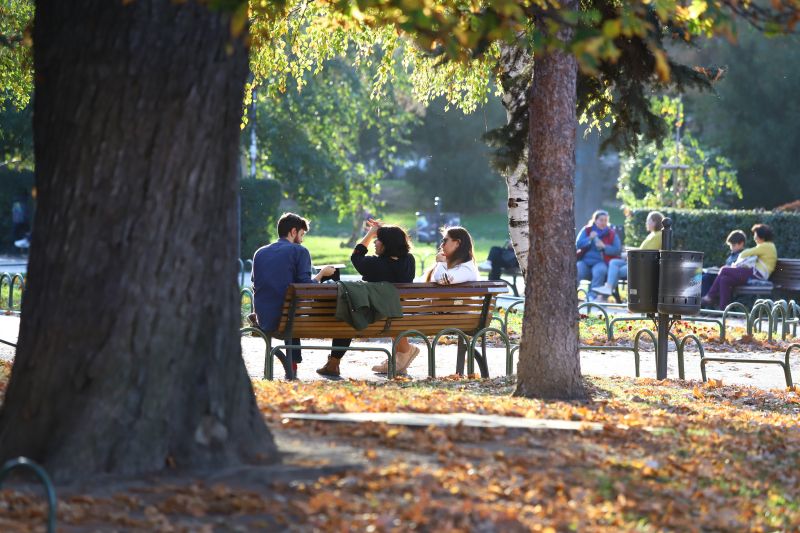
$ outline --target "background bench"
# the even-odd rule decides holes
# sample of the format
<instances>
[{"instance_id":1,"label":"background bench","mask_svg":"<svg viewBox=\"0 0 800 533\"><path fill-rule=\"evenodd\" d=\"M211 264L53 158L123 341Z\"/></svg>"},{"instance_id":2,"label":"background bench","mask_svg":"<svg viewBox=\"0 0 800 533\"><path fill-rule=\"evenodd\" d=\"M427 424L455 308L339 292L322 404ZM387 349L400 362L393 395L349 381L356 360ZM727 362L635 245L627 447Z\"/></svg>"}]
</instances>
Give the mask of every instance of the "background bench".
<instances>
[{"instance_id":1,"label":"background bench","mask_svg":"<svg viewBox=\"0 0 800 533\"><path fill-rule=\"evenodd\" d=\"M781 293L800 293L800 259L779 258L776 265L776 269L770 277L768 281L760 281L736 287L732 294L735 299L738 296L752 296L756 297L763 296L770 296Z\"/></svg>"},{"instance_id":2,"label":"background bench","mask_svg":"<svg viewBox=\"0 0 800 533\"><path fill-rule=\"evenodd\" d=\"M336 338L393 338L412 329L415 333L407 335L423 338L437 335L444 330L460 330L466 336L474 336L490 325L496 295L508 292L506 283L501 281L480 281L447 286L430 283L396 284L403 309L403 317L380 320L359 331L335 318L337 291L337 284L291 284L287 292L280 321L276 330L265 334L264 339L267 344L265 367L265 379L271 379L273 364L271 338L289 341L293 338L331 339ZM464 358L467 351L466 338L459 336L459 347L456 373L463 373ZM489 376L484 353L476 348L475 357L479 364L482 375ZM434 351L429 349L429 376L435 377ZM394 356L392 352L389 377L393 378Z\"/></svg>"},{"instance_id":3,"label":"background bench","mask_svg":"<svg viewBox=\"0 0 800 533\"><path fill-rule=\"evenodd\" d=\"M518 266L514 268L505 268L501 269L501 276L507 276L512 278L511 282L504 279L494 280L505 283L513 292L514 296L519 296L519 293L517 285L517 277L524 281L524 278L521 270ZM492 270L480 266L478 268L480 272L488 273Z\"/></svg>"}]
</instances>

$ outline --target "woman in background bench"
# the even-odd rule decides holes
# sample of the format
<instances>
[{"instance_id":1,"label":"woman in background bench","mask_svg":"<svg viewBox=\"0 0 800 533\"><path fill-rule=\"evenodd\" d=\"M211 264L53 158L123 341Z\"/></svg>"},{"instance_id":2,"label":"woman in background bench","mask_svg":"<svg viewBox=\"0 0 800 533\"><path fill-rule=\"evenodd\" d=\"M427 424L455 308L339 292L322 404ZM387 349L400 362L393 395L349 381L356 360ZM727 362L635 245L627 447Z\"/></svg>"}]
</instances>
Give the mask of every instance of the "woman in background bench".
<instances>
[{"instance_id":1,"label":"woman in background bench","mask_svg":"<svg viewBox=\"0 0 800 533\"><path fill-rule=\"evenodd\" d=\"M415 259L410 253L410 239L402 228L392 225L384 225L380 221L369 219L366 223L369 229L360 243L355 246L351 256L351 263L362 276L362 281L373 282L408 283L413 281L415 270ZM402 373L419 353L419 348L412 346L406 337L397 343L397 372ZM347 349L332 350L326 364L316 371L322 376L340 377L340 363ZM375 372L388 372L388 364L372 367ZM375 255L368 255L368 247L374 241ZM343 348L350 345L349 339L339 344Z\"/></svg>"},{"instance_id":2,"label":"woman in background bench","mask_svg":"<svg viewBox=\"0 0 800 533\"><path fill-rule=\"evenodd\" d=\"M465 228L458 226L447 228L443 233L443 237L434 267L427 272L424 278L426 282L434 282L442 285L446 285L477 281L479 277L479 272L474 257L472 237Z\"/></svg>"},{"instance_id":3,"label":"woman in background bench","mask_svg":"<svg viewBox=\"0 0 800 533\"><path fill-rule=\"evenodd\" d=\"M612 295L620 279L627 279L628 271L627 257L611 259L608 264L608 270L606 284L593 288L596 293L607 297ZM640 250L659 250L661 247L661 243L664 215L657 211L651 211L646 218L646 229L648 233L638 248Z\"/></svg>"},{"instance_id":4,"label":"woman in background bench","mask_svg":"<svg viewBox=\"0 0 800 533\"><path fill-rule=\"evenodd\" d=\"M746 284L749 279L754 278L768 280L777 265L778 254L773 241L774 235L772 229L764 224L757 224L752 227L753 236L757 246L742 251L733 266L721 268L717 277L707 295L701 299L704 307L709 308L713 305L714 300L718 298L720 309L725 309L731 301L733 288Z\"/></svg>"}]
</instances>

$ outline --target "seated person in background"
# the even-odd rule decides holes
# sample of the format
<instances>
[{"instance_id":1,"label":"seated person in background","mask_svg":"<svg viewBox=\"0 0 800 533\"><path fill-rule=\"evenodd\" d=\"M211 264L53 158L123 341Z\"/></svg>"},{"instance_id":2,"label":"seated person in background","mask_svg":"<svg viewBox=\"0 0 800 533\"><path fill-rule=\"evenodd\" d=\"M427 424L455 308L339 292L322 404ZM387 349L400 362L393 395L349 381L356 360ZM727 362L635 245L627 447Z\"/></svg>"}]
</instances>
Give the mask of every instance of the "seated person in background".
<instances>
[{"instance_id":1,"label":"seated person in background","mask_svg":"<svg viewBox=\"0 0 800 533\"><path fill-rule=\"evenodd\" d=\"M359 244L356 245L351 255L351 263L362 276L363 281L372 282L409 283L413 281L415 269L415 261L410 252L410 239L404 230L398 226L386 225L370 218L367 222L369 229ZM397 343L396 362L397 373L403 373L419 353L419 348L411 345L406 337ZM340 376L339 366L346 349L333 350L325 365L316 372L325 376ZM377 372L388 372L388 360L382 365L377 365L372 369ZM350 339L340 340L337 346L344 348L350 345ZM368 246L374 241L375 255L368 255Z\"/></svg>"},{"instance_id":2,"label":"seated person in background","mask_svg":"<svg viewBox=\"0 0 800 533\"><path fill-rule=\"evenodd\" d=\"M746 234L740 230L734 230L727 237L726 242L731 252L725 262L725 266L732 266L738 258L746 243ZM705 296L710 289L719 272L719 268L705 269L702 276L701 296Z\"/></svg>"},{"instance_id":3,"label":"seated person in background","mask_svg":"<svg viewBox=\"0 0 800 533\"><path fill-rule=\"evenodd\" d=\"M307 220L293 213L284 213L280 218L277 225L277 233L279 238L276 242L260 248L254 254L251 278L253 283L255 313L257 317L258 327L267 333L273 331L278 327L288 286L293 283L303 283L320 282L323 277L332 275L335 271L334 267L325 265L312 280L312 265L309 251L301 244L310 226ZM289 353L292 357L292 368L296 376L297 365L303 360L299 349L289 349ZM283 354L279 353L278 357L284 365L287 375L289 375L288 361ZM291 345L300 345L300 338L292 338Z\"/></svg>"},{"instance_id":4,"label":"seated person in background","mask_svg":"<svg viewBox=\"0 0 800 533\"><path fill-rule=\"evenodd\" d=\"M490 271L488 278L490 280L501 280L501 273L503 269L514 269L519 268L517 257L511 241L507 241L504 247L495 246L491 247L487 260L481 264L481 269Z\"/></svg>"},{"instance_id":5,"label":"seated person in background","mask_svg":"<svg viewBox=\"0 0 800 533\"><path fill-rule=\"evenodd\" d=\"M661 231L663 228L662 222L665 217L660 212L654 211L649 213L646 219L646 228L649 233L642 242L638 249L643 250L659 250L661 247L661 240L662 236ZM627 271L628 267L626 258L617 258L609 261L607 279L604 285L594 289L596 293L607 296L611 295L616 287L619 279L627 279Z\"/></svg>"},{"instance_id":6,"label":"seated person in background","mask_svg":"<svg viewBox=\"0 0 800 533\"><path fill-rule=\"evenodd\" d=\"M594 289L603 285L606 279L608 263L613 259L618 257L621 251L621 243L619 237L609 225L609 214L603 210L596 210L587 225L578 232L576 239L578 281L585 279L591 280L590 289L587 295L587 301L592 301L597 298Z\"/></svg>"},{"instance_id":7,"label":"seated person in background","mask_svg":"<svg viewBox=\"0 0 800 533\"><path fill-rule=\"evenodd\" d=\"M473 256L473 241L471 236L465 228L456 226L443 230L443 238L436 259L436 264L426 273L425 281L437 283L443 285L455 284L479 280L479 273Z\"/></svg>"},{"instance_id":8,"label":"seated person in background","mask_svg":"<svg viewBox=\"0 0 800 533\"><path fill-rule=\"evenodd\" d=\"M767 280L775 269L778 257L777 250L773 242L774 235L772 229L764 224L755 224L752 229L756 246L742 251L735 263L731 266L722 267L717 277L706 296L702 298L702 305L707 308L711 307L716 299L719 299L719 307L724 310L731 301L733 288L746 284L749 279L754 278L762 280Z\"/></svg>"}]
</instances>

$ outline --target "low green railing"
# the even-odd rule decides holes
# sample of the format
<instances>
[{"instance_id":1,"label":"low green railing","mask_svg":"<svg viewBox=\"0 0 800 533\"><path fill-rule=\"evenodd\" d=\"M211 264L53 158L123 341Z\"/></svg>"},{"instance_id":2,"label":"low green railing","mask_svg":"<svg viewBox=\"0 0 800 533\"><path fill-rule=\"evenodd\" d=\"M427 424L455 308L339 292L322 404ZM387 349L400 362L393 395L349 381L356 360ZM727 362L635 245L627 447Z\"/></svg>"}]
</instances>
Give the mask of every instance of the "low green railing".
<instances>
[{"instance_id":1,"label":"low green railing","mask_svg":"<svg viewBox=\"0 0 800 533\"><path fill-rule=\"evenodd\" d=\"M47 533L55 533L56 529L56 522L57 502L55 489L45 469L36 463L24 457L18 457L18 458L7 461L0 470L0 488L9 474L14 470L30 470L34 473L45 489L48 506L47 529Z\"/></svg>"}]
</instances>

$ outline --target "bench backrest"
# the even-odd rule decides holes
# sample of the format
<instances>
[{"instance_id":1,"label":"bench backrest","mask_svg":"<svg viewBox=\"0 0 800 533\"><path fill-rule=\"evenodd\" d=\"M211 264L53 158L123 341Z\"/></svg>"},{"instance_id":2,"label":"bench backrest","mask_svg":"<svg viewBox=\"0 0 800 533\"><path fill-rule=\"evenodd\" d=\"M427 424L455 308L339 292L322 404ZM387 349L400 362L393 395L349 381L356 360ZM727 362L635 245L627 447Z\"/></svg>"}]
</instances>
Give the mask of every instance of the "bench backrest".
<instances>
[{"instance_id":1,"label":"bench backrest","mask_svg":"<svg viewBox=\"0 0 800 533\"><path fill-rule=\"evenodd\" d=\"M346 323L335 319L337 288L336 284L291 284L287 292L279 325L273 336L280 338L342 338L393 337L405 330L417 330L426 335L433 335L446 328L456 328L470 335L489 325L496 295L508 292L506 283L495 281L480 281L447 286L430 283L418 283L396 284L403 311L403 318L376 321L364 330L356 330Z\"/></svg>"},{"instance_id":2,"label":"bench backrest","mask_svg":"<svg viewBox=\"0 0 800 533\"><path fill-rule=\"evenodd\" d=\"M770 281L779 289L787 291L800 291L800 259L795 259L779 258L776 265L776 269L770 277Z\"/></svg>"}]
</instances>

